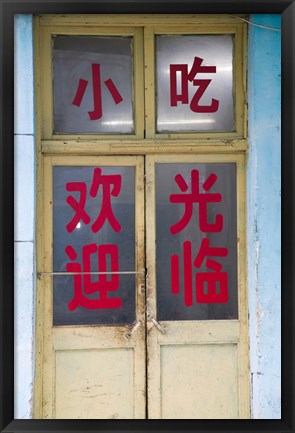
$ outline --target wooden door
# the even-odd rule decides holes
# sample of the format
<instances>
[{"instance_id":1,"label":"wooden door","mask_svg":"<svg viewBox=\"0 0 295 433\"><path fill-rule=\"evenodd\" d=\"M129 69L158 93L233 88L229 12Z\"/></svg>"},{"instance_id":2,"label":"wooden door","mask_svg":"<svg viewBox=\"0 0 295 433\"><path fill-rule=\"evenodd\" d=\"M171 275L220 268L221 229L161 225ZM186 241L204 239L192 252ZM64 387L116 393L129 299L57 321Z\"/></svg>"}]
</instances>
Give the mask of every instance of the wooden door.
<instances>
[{"instance_id":1,"label":"wooden door","mask_svg":"<svg viewBox=\"0 0 295 433\"><path fill-rule=\"evenodd\" d=\"M142 318L144 310L144 293L143 286L145 279L144 238L144 194L143 157L79 157L45 156L44 163L44 268L38 277L43 280L42 293L38 293L38 303L43 305L43 323L39 323L43 330L42 386L36 390L43 402L39 417L68 419L91 418L146 418L146 373L145 330ZM103 293L103 284L110 290ZM104 203L103 194L108 195Z\"/></svg>"},{"instance_id":2,"label":"wooden door","mask_svg":"<svg viewBox=\"0 0 295 433\"><path fill-rule=\"evenodd\" d=\"M148 418L153 419L168 418L201 419L222 419L249 418L247 319L247 309L245 275L245 182L243 155L196 155L173 155L147 156L146 170L147 230L147 303L148 321L147 325L148 377ZM201 279L208 279L207 294ZM209 273L200 262L206 261L205 255L209 257L206 263ZM214 280L216 287L212 287Z\"/></svg>"},{"instance_id":3,"label":"wooden door","mask_svg":"<svg viewBox=\"0 0 295 433\"><path fill-rule=\"evenodd\" d=\"M38 276L44 280L37 301L43 305L43 355L42 386L39 390L42 403L41 418L108 418L131 419L135 418L232 419L249 417L247 314L245 263L245 183L243 155L148 155L144 164L144 156L80 157L46 156L44 162L44 270ZM90 193L96 169L100 169L100 176L122 175L121 196L110 188L113 216L122 227L134 230L134 239L116 238L120 231L110 226L114 223L110 215L105 221L107 231L99 238L100 230L94 231L92 243L99 245L118 244L119 268L96 268L98 274L120 275L120 289L112 295L119 294L129 278L125 299L134 298L134 314L112 319L113 323L93 319L93 310L85 309L86 313L73 322L69 321L69 306L73 302L77 275L89 272L86 268L66 268L68 263L80 263L68 246L72 246L75 250L89 242L89 234L80 243L70 230L64 243L59 243L60 234L75 215L73 203L80 203L80 222L87 230L92 223L81 212L83 203L77 191L81 191L81 186L66 184L87 179L86 188ZM217 248L209 257L215 264L215 274L228 273L228 298L200 299L195 278L196 271L208 276L202 267L194 264L204 238L208 241L207 248ZM63 308L59 299L59 288L65 288L65 277L69 295ZM191 195L191 214L185 217L187 199L180 198ZM202 193L203 204L208 212L198 217ZM68 200L66 214L64 203L72 193L75 202ZM222 214L224 222L218 227L218 214ZM63 255L62 267L54 256ZM197 174L199 191L193 191ZM212 198L204 198L206 193L216 195ZM218 292L222 298L221 279ZM95 200L97 190L89 197ZM123 266L133 260L134 266ZM131 256L131 261L124 262L126 256ZM171 194L178 197L174 203ZM130 252L134 246L134 258ZM172 225L177 228L171 233ZM84 207L88 213L87 202Z\"/></svg>"}]
</instances>

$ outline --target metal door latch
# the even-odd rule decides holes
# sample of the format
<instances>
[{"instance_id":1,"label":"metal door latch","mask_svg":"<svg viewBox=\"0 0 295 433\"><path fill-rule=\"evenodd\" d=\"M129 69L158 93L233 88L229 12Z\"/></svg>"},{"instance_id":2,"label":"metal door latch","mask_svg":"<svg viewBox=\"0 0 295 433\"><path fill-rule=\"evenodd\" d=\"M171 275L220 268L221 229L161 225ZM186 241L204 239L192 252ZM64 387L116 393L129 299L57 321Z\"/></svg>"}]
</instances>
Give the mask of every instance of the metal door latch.
<instances>
[{"instance_id":1,"label":"metal door latch","mask_svg":"<svg viewBox=\"0 0 295 433\"><path fill-rule=\"evenodd\" d=\"M133 326L130 330L125 333L125 337L129 339L134 333L138 330L142 323L142 319L141 319L136 322L135 322Z\"/></svg>"},{"instance_id":2,"label":"metal door latch","mask_svg":"<svg viewBox=\"0 0 295 433\"><path fill-rule=\"evenodd\" d=\"M165 334L166 332L166 330L161 326L159 322L156 321L153 317L154 316L149 315L148 317L148 321L151 321L161 333Z\"/></svg>"}]
</instances>

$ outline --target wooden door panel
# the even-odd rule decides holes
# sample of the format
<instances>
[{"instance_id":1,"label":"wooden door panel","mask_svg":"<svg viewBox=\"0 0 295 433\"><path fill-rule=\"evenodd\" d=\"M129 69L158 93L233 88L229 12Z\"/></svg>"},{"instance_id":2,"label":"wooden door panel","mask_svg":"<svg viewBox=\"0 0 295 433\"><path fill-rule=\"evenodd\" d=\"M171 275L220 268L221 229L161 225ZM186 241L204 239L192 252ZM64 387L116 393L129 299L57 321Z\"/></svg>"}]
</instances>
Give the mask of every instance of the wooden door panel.
<instances>
[{"instance_id":1,"label":"wooden door panel","mask_svg":"<svg viewBox=\"0 0 295 433\"><path fill-rule=\"evenodd\" d=\"M241 155L156 155L146 157L146 194L148 206L146 210L147 230L147 267L148 271L147 298L148 322L147 326L148 374L148 415L150 419L226 419L249 418L249 388L247 336L247 309L245 275L245 214L244 161ZM157 259L157 247L161 234L168 231L162 219L161 229L157 229L156 206L157 195L156 180L156 164L183 164L190 164L190 169L195 164L229 163L236 165L236 184L230 191L236 190L236 207L237 219L231 230L237 231L230 236L236 236L237 248L237 258L231 266L236 267L237 279L233 278L229 285L231 290L236 287L234 308L230 305L228 314L225 303L222 313L212 314L211 318L199 319L201 306L196 312L196 319L192 319L194 304L187 307L192 309L187 315L184 307L181 311L184 319L172 317L179 315L176 303L183 302L184 285L182 283L177 295L177 302L172 305L168 297L174 295L169 270L161 268ZM161 317L168 317L162 320L157 318L158 310L157 294L161 302ZM166 260L175 252L161 247ZM159 198L168 208L167 192ZM192 224L190 228L192 234L199 230L198 225ZM195 296L197 287L193 285L193 302L197 302ZM184 214L184 206L180 209L178 219L182 218ZM161 293L157 288L157 279L160 275ZM171 313L163 312L170 302ZM182 191L189 195L191 190L182 187ZM208 237L208 233L203 233L201 237ZM226 247L222 242L215 245ZM167 305L163 300L164 295L167 299ZM211 236L214 244L214 234ZM227 313L230 318L225 319Z\"/></svg>"},{"instance_id":2,"label":"wooden door panel","mask_svg":"<svg viewBox=\"0 0 295 433\"><path fill-rule=\"evenodd\" d=\"M130 419L134 418L134 405L135 405L133 388L134 352L133 348L125 349L117 349L119 348L107 349L98 349L70 350L56 351L56 418L75 419L97 419L101 418L114 419Z\"/></svg>"},{"instance_id":3,"label":"wooden door panel","mask_svg":"<svg viewBox=\"0 0 295 433\"><path fill-rule=\"evenodd\" d=\"M146 167L146 215L144 212L144 182L143 157L79 157L46 157L44 166L45 194L44 212L46 216L43 284L44 326L43 378L43 418L63 418L120 419L145 418L147 405L149 419L190 418L248 418L249 412L247 327L244 249L245 242L244 221L243 157L222 155L216 156L179 156L148 156ZM135 197L136 245L136 320L132 325L90 325L52 326L52 236L52 165L95 165L116 166L132 165L136 167ZM168 320L157 322L156 232L155 227L155 180L154 171L155 161L171 162L237 162L237 188L239 193L237 206L238 266L238 301L239 315L237 320ZM144 282L145 255L144 233L145 229L147 260L146 308L145 303ZM143 319L145 309L147 313L147 324ZM147 331L147 352L144 344ZM146 381L146 361L148 377ZM143 223L146 216L146 227Z\"/></svg>"},{"instance_id":4,"label":"wooden door panel","mask_svg":"<svg viewBox=\"0 0 295 433\"><path fill-rule=\"evenodd\" d=\"M237 349L236 344L179 344L177 345L161 345L160 350L161 376L161 418L168 419L175 418L196 419L234 419L238 418L238 384Z\"/></svg>"},{"instance_id":5,"label":"wooden door panel","mask_svg":"<svg viewBox=\"0 0 295 433\"><path fill-rule=\"evenodd\" d=\"M61 166L112 167L116 173L115 167L134 167L134 209L135 227L131 227L135 232L135 249L133 269L118 269L123 274L134 274L135 312L135 322L141 319L145 301L145 295L142 289L145 280L144 235L144 174L143 157L46 157L44 163L44 180L46 193L44 197L44 213L46 221L44 228L44 270L41 274L44 282L43 291L38 300L44 305L43 334L43 357L42 418L75 419L144 419L146 412L146 364L145 327L142 322L130 336L130 330L134 327L134 323L122 324L90 324L53 325L53 311L54 295L53 291L54 277L57 273L53 271L53 166ZM92 242L100 244L106 243L108 238L102 242L97 236ZM71 282L66 285L67 290L74 290ZM120 246L123 251L127 248L125 244ZM124 278L122 278L120 289L124 284ZM63 278L64 272L57 278Z\"/></svg>"}]
</instances>

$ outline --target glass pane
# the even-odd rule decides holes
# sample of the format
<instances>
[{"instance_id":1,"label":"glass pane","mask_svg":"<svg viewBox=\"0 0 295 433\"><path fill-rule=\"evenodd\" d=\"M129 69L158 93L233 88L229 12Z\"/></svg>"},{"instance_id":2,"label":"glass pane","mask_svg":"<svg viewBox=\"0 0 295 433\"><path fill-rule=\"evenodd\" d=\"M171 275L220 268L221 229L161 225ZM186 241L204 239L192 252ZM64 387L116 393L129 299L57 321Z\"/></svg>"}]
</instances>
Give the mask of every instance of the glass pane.
<instances>
[{"instance_id":1,"label":"glass pane","mask_svg":"<svg viewBox=\"0 0 295 433\"><path fill-rule=\"evenodd\" d=\"M123 324L132 323L135 319L135 274L118 274L118 272L135 271L135 167L95 167L59 166L53 168L53 216L54 220L53 245L53 272L62 272L66 275L55 275L53 281L53 325L112 324ZM76 272L84 272L84 274L71 275ZM91 272L100 272L100 274L91 274Z\"/></svg>"},{"instance_id":2,"label":"glass pane","mask_svg":"<svg viewBox=\"0 0 295 433\"><path fill-rule=\"evenodd\" d=\"M206 35L184 36L167 35L156 37L156 62L157 84L157 132L218 131L230 131L235 130L233 102L233 37L229 35Z\"/></svg>"},{"instance_id":3,"label":"glass pane","mask_svg":"<svg viewBox=\"0 0 295 433\"><path fill-rule=\"evenodd\" d=\"M191 320L238 319L237 253L237 214L236 167L235 163L214 163L186 164L156 164L156 242L157 314L158 320Z\"/></svg>"},{"instance_id":4,"label":"glass pane","mask_svg":"<svg viewBox=\"0 0 295 433\"><path fill-rule=\"evenodd\" d=\"M129 134L134 131L132 95L133 70L132 61L132 37L109 37L101 36L97 37L71 36L56 36L53 40L54 94L54 133L71 133L116 134L120 133Z\"/></svg>"}]
</instances>

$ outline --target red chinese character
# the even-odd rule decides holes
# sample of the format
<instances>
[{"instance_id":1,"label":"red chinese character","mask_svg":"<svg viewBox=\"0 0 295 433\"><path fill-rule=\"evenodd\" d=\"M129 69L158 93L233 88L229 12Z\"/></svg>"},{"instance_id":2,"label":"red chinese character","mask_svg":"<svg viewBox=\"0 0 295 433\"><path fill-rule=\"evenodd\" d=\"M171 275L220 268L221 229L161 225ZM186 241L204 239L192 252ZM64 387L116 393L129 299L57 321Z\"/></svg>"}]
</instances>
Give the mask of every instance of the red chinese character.
<instances>
[{"instance_id":1,"label":"red chinese character","mask_svg":"<svg viewBox=\"0 0 295 433\"><path fill-rule=\"evenodd\" d=\"M102 175L100 167L94 169L92 184L90 190L90 196L94 198L97 196L100 185L102 185L102 203L100 212L97 218L91 227L93 232L98 232L102 227L107 219L115 232L119 232L121 229L121 225L114 216L111 203L111 196L117 197L120 193L122 181L122 175ZM73 196L68 196L66 199L67 203L72 207L75 213L71 221L67 224L66 229L68 232L72 232L76 227L80 220L87 224L89 224L91 220L85 209L87 197L87 187L85 182L68 182L66 185L66 190L71 192L75 191L80 193L80 198L78 202Z\"/></svg>"},{"instance_id":2,"label":"red chinese character","mask_svg":"<svg viewBox=\"0 0 295 433\"><path fill-rule=\"evenodd\" d=\"M114 216L111 204L111 196L117 197L119 195L121 188L122 179L121 175L102 175L100 167L94 170L92 185L90 191L90 197L96 197L99 189L99 186L102 185L102 204L100 213L96 220L92 226L92 231L95 232L99 231L107 219L115 232L119 232L121 229L121 225Z\"/></svg>"},{"instance_id":3,"label":"red chinese character","mask_svg":"<svg viewBox=\"0 0 295 433\"><path fill-rule=\"evenodd\" d=\"M200 113L212 113L217 111L219 106L219 101L214 98L209 106L199 105L199 102L212 80L210 79L194 79L198 73L216 73L216 66L201 66L203 59L195 56L191 70L188 71L188 64L170 64L170 96L171 106L177 106L178 100L183 104L188 104L189 100L188 87L188 81L192 82L193 86L199 86L190 103L190 107L193 112ZM177 94L177 72L180 72L181 76L181 93Z\"/></svg>"},{"instance_id":4,"label":"red chinese character","mask_svg":"<svg viewBox=\"0 0 295 433\"><path fill-rule=\"evenodd\" d=\"M74 294L73 298L68 304L68 308L72 311L80 306L87 309L122 308L122 300L119 298L107 298L107 292L118 290L120 285L118 272L119 268L118 249L117 245L103 245L89 244L82 247L82 266L79 262L69 263L66 266L67 272L76 272L80 274L74 275ZM106 274L98 274L98 281L93 281L94 276L90 274L91 270L91 256L97 254L97 266L98 272L107 272L107 256L110 255L110 272L114 272L109 280ZM65 248L66 255L73 261L77 259L77 254L73 247L69 245ZM85 295L91 295L95 293L99 293L99 298L85 297ZM85 272L84 275L80 273Z\"/></svg>"},{"instance_id":5,"label":"red chinese character","mask_svg":"<svg viewBox=\"0 0 295 433\"><path fill-rule=\"evenodd\" d=\"M208 259L206 261L206 267L214 271L215 272L200 272L196 274L196 299L197 303L223 303L228 302L228 275L226 272L222 272L222 265L214 260ZM228 249L219 247L209 247L210 240L206 238L202 240L199 252L194 261L194 266L199 269L206 257L224 257L228 255ZM219 294L217 291L217 283L219 283ZM207 293L205 293L205 285L207 285Z\"/></svg>"},{"instance_id":6,"label":"red chinese character","mask_svg":"<svg viewBox=\"0 0 295 433\"><path fill-rule=\"evenodd\" d=\"M223 303L228 302L228 276L226 272L222 272L222 265L214 260L210 259L206 259L206 266L215 272L200 272L196 274L196 303ZM192 265L192 246L190 241L185 241L183 244L183 262L184 284L184 302L186 306L191 306L193 302ZM198 253L193 263L196 268L200 268L206 256L207 257L224 257L228 255L228 249L220 247L210 247L208 238L203 239ZM179 256L175 255L171 255L171 290L173 294L179 294L180 289L179 284ZM217 283L219 283L219 293L217 290Z\"/></svg>"},{"instance_id":7,"label":"red chinese character","mask_svg":"<svg viewBox=\"0 0 295 433\"><path fill-rule=\"evenodd\" d=\"M102 116L102 104L101 87L100 68L100 64L92 64L92 80L93 88L92 86L93 94L94 106L94 110L88 113L91 120L99 120ZM88 80L80 79L77 91L74 99L72 104L79 107L81 103L88 84ZM115 85L111 79L104 81L116 105L123 101L123 99Z\"/></svg>"},{"instance_id":8,"label":"red chinese character","mask_svg":"<svg viewBox=\"0 0 295 433\"><path fill-rule=\"evenodd\" d=\"M174 178L182 193L170 195L170 203L176 203L178 204L183 203L185 206L184 214L181 220L172 226L170 228L170 232L174 235L183 230L188 224L192 216L194 203L199 203L199 227L202 232L220 232L223 227L223 217L221 214L217 214L214 223L208 223L207 218L207 203L214 203L222 201L222 195L219 193L200 193L199 180L199 171L195 169L191 171L191 192L184 194L188 189L188 186L182 175L178 173ZM203 185L204 191L209 191L215 183L217 179L217 174L211 173Z\"/></svg>"},{"instance_id":9,"label":"red chinese character","mask_svg":"<svg viewBox=\"0 0 295 433\"><path fill-rule=\"evenodd\" d=\"M66 199L67 203L75 210L75 214L71 221L67 224L66 229L68 232L72 232L76 227L81 219L86 225L90 222L90 218L84 209L86 204L87 194L87 187L85 182L68 182L66 185L66 190L70 192L76 191L80 193L80 200L78 201L72 196L68 196Z\"/></svg>"},{"instance_id":10,"label":"red chinese character","mask_svg":"<svg viewBox=\"0 0 295 433\"><path fill-rule=\"evenodd\" d=\"M184 284L184 302L186 306L191 306L193 303L193 298L192 275L192 247L190 241L185 241L183 244L183 262ZM171 272L172 294L178 294L180 289L179 286L179 256L173 255L171 258Z\"/></svg>"}]
</instances>

